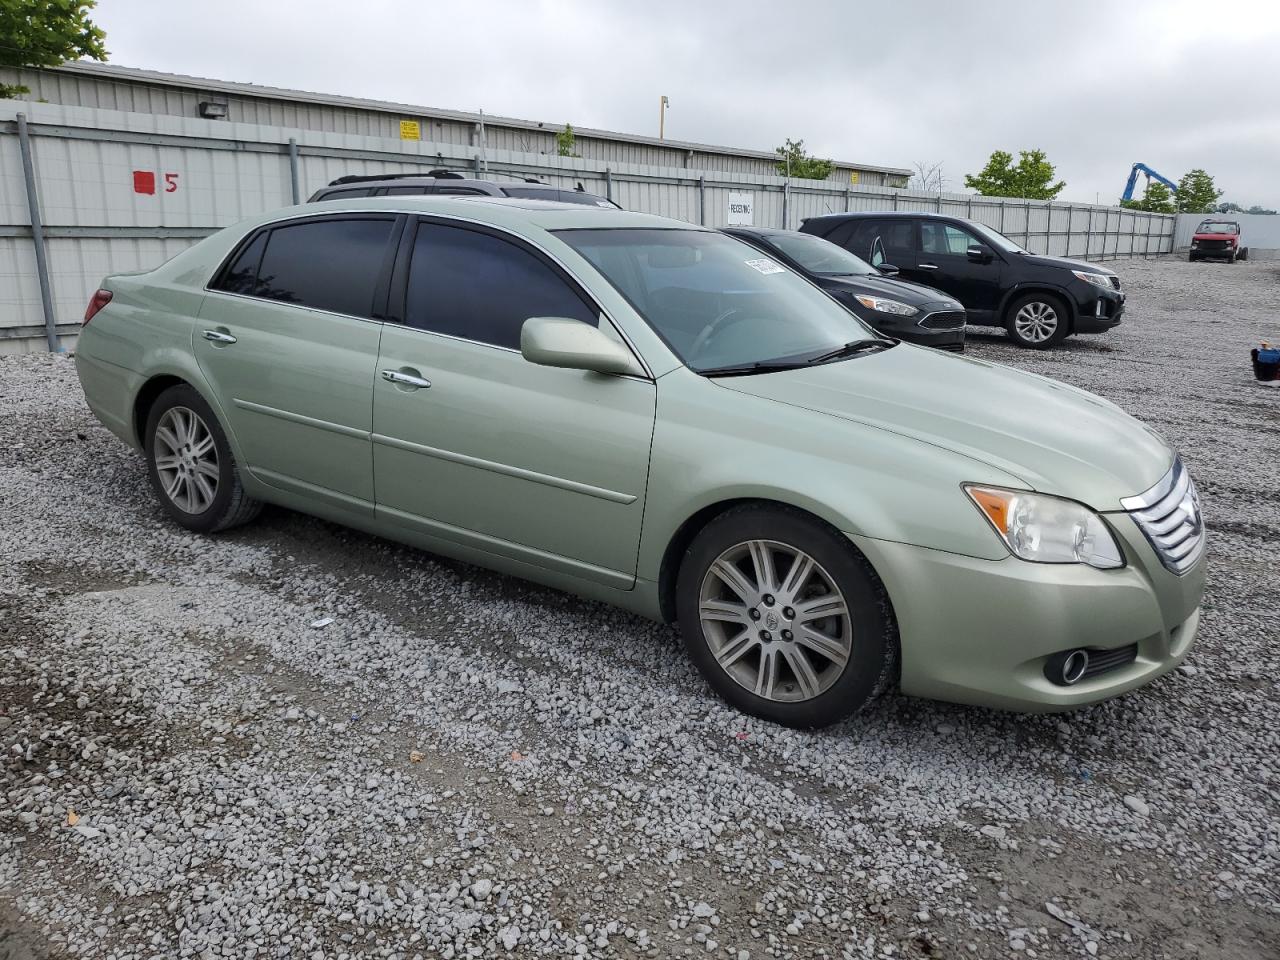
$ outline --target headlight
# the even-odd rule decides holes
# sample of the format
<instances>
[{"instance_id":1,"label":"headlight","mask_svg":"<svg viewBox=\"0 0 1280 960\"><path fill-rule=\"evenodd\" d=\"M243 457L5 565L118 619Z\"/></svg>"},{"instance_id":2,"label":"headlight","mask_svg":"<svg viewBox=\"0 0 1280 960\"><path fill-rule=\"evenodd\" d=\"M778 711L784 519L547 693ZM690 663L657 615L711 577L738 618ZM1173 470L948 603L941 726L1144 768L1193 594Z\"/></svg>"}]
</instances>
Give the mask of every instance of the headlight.
<instances>
[{"instance_id":1,"label":"headlight","mask_svg":"<svg viewBox=\"0 0 1280 960\"><path fill-rule=\"evenodd\" d=\"M1060 498L1027 492L966 485L964 489L1014 555L1024 560L1045 563L1084 563L1102 570L1124 566L1123 556L1113 536L1099 515L1081 504Z\"/></svg>"},{"instance_id":2,"label":"headlight","mask_svg":"<svg viewBox=\"0 0 1280 960\"><path fill-rule=\"evenodd\" d=\"M919 312L917 308L894 300L855 294L855 298L862 306L875 311L904 316L913 316Z\"/></svg>"},{"instance_id":3,"label":"headlight","mask_svg":"<svg viewBox=\"0 0 1280 960\"><path fill-rule=\"evenodd\" d=\"M1074 276L1086 282L1099 287L1107 289L1113 289L1109 275L1082 271L1073 271Z\"/></svg>"}]
</instances>

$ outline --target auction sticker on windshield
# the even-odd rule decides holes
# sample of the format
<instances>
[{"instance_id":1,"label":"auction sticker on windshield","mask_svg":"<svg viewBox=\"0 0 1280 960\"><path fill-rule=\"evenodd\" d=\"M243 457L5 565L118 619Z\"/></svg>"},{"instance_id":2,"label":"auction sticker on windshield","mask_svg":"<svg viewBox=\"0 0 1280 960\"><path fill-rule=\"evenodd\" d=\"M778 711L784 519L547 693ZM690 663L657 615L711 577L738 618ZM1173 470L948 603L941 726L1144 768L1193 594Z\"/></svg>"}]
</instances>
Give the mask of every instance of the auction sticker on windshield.
<instances>
[{"instance_id":1,"label":"auction sticker on windshield","mask_svg":"<svg viewBox=\"0 0 1280 960\"><path fill-rule=\"evenodd\" d=\"M759 258L743 261L749 266L766 275L785 272L783 268L772 260L765 258Z\"/></svg>"}]
</instances>

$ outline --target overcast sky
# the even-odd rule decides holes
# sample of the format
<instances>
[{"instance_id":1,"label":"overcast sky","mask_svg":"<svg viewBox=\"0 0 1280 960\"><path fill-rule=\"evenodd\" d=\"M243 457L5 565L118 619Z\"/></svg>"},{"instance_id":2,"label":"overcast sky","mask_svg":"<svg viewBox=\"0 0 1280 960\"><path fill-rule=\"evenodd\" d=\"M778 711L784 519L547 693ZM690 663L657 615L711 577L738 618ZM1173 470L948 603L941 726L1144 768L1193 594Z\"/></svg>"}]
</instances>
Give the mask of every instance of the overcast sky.
<instances>
[{"instance_id":1,"label":"overcast sky","mask_svg":"<svg viewBox=\"0 0 1280 960\"><path fill-rule=\"evenodd\" d=\"M1280 6L1272 2L1011 2L896 1L783 3L748 0L488 0L484 4L313 0L222 0L217 4L161 0L101 0L94 18L106 31L111 63L255 83L657 135L659 95L670 96L667 131L670 138L763 149L796 137L819 155L877 165L910 167L917 161L942 162L948 190L963 191L963 174L977 172L993 149L1043 148L1067 184L1061 200L1116 200L1133 162L1141 160L1175 181L1193 166L1209 170L1229 201L1280 208Z\"/></svg>"}]
</instances>

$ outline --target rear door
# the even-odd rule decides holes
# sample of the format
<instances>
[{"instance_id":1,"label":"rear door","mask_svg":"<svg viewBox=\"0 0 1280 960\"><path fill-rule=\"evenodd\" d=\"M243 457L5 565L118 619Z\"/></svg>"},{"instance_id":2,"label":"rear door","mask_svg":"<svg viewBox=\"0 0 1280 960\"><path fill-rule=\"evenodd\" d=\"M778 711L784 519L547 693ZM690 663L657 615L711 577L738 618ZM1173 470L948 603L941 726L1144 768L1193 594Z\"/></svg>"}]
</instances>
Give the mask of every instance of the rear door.
<instances>
[{"instance_id":1,"label":"rear door","mask_svg":"<svg viewBox=\"0 0 1280 960\"><path fill-rule=\"evenodd\" d=\"M393 312L402 311L403 325L385 325L374 391L373 442L378 516L479 550L623 588L633 586L655 411L655 384L649 380L546 367L527 362L519 351L520 329L530 316L560 316L611 329L590 297L547 256L507 233L437 218L421 218L407 231L393 284Z\"/></svg>"},{"instance_id":2,"label":"rear door","mask_svg":"<svg viewBox=\"0 0 1280 960\"><path fill-rule=\"evenodd\" d=\"M890 264L897 267L904 278L910 278L915 268L916 256L916 227L914 219L905 217L877 219L855 219L839 226L826 237L872 265L877 267L883 264Z\"/></svg>"},{"instance_id":3,"label":"rear door","mask_svg":"<svg viewBox=\"0 0 1280 960\"><path fill-rule=\"evenodd\" d=\"M371 430L373 386L387 282L402 218L395 215L358 214L307 218L261 230L242 246L206 296L194 334L194 351L250 472L273 486L371 515L373 506Z\"/></svg>"},{"instance_id":4,"label":"rear door","mask_svg":"<svg viewBox=\"0 0 1280 960\"><path fill-rule=\"evenodd\" d=\"M938 220L922 219L920 223L920 251L915 279L941 290L958 299L976 320L990 317L998 307L1003 262L994 250L993 259L985 263L971 261L966 254L969 246L981 244L991 249L973 233L958 224Z\"/></svg>"}]
</instances>

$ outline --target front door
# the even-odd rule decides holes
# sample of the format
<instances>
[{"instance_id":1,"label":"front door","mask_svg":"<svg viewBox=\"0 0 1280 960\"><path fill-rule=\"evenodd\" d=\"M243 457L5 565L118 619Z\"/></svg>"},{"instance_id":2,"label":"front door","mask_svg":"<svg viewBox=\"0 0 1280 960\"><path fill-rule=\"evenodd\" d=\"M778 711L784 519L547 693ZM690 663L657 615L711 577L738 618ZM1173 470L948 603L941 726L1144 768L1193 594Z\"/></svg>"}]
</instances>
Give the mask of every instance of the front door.
<instances>
[{"instance_id":1,"label":"front door","mask_svg":"<svg viewBox=\"0 0 1280 960\"><path fill-rule=\"evenodd\" d=\"M371 434L374 378L382 323L375 320L375 300L389 270L397 217L362 215L305 219L276 225L253 235L211 287L194 330L194 351L248 470L265 483L363 513L373 513Z\"/></svg>"},{"instance_id":2,"label":"front door","mask_svg":"<svg viewBox=\"0 0 1280 960\"><path fill-rule=\"evenodd\" d=\"M655 410L655 384L648 380L539 366L526 361L519 351L520 328L530 316L560 316L595 325L608 322L586 295L547 258L511 236L487 229L423 219L407 239L403 306L404 325L385 325L374 390L373 447L378 516L466 546L623 588L634 583Z\"/></svg>"},{"instance_id":3,"label":"front door","mask_svg":"<svg viewBox=\"0 0 1280 960\"><path fill-rule=\"evenodd\" d=\"M917 264L919 281L942 290L961 302L973 321L981 322L990 318L998 306L1000 295L1000 279L1003 262L997 253L991 261L985 263L969 260L967 253L969 246L980 244L990 249L990 245L979 239L976 235L956 224L926 219L920 222L920 252Z\"/></svg>"}]
</instances>

